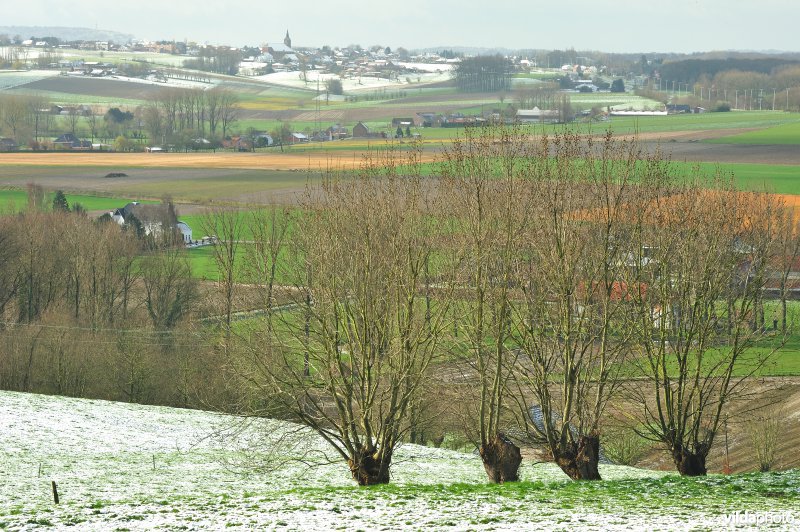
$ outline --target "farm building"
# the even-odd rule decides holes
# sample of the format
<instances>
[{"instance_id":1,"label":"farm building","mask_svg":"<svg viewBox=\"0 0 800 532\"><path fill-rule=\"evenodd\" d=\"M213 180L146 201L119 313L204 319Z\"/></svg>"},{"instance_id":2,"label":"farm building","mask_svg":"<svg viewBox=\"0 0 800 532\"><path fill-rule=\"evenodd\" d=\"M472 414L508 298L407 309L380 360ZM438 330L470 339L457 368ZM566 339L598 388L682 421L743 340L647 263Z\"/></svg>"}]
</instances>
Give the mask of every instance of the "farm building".
<instances>
[{"instance_id":1,"label":"farm building","mask_svg":"<svg viewBox=\"0 0 800 532\"><path fill-rule=\"evenodd\" d=\"M192 243L192 230L190 226L186 223L179 220L175 227L180 231L183 238L183 242L186 244Z\"/></svg>"},{"instance_id":2,"label":"farm building","mask_svg":"<svg viewBox=\"0 0 800 532\"><path fill-rule=\"evenodd\" d=\"M107 213L111 220L121 226L138 226L143 235L159 237L171 226L173 230L179 232L184 244L190 244L192 240L192 228L186 223L179 220L171 203L163 204L142 204L138 202L131 202L123 207Z\"/></svg>"},{"instance_id":3,"label":"farm building","mask_svg":"<svg viewBox=\"0 0 800 532\"><path fill-rule=\"evenodd\" d=\"M369 137L371 133L370 128L366 125L359 121L353 128L353 137L358 138L364 138Z\"/></svg>"},{"instance_id":4,"label":"farm building","mask_svg":"<svg viewBox=\"0 0 800 532\"><path fill-rule=\"evenodd\" d=\"M66 133L61 135L53 141L54 149L59 150L78 150L87 151L92 149L92 145L90 141L86 140L81 140L72 133Z\"/></svg>"},{"instance_id":5,"label":"farm building","mask_svg":"<svg viewBox=\"0 0 800 532\"><path fill-rule=\"evenodd\" d=\"M408 117L404 118L392 118L392 128L401 127L406 128L404 127L415 126L415 122L414 118Z\"/></svg>"},{"instance_id":6,"label":"farm building","mask_svg":"<svg viewBox=\"0 0 800 532\"><path fill-rule=\"evenodd\" d=\"M519 122L558 122L560 119L560 113L556 110L540 110L537 106L532 109L521 109L517 111L516 117Z\"/></svg>"},{"instance_id":7,"label":"farm building","mask_svg":"<svg viewBox=\"0 0 800 532\"><path fill-rule=\"evenodd\" d=\"M359 121L353 128L352 133L353 138L386 138L387 136L385 132L374 132L366 125Z\"/></svg>"},{"instance_id":8,"label":"farm building","mask_svg":"<svg viewBox=\"0 0 800 532\"><path fill-rule=\"evenodd\" d=\"M660 111L655 111L633 110L612 110L610 113L611 116L668 116L668 110Z\"/></svg>"},{"instance_id":9,"label":"farm building","mask_svg":"<svg viewBox=\"0 0 800 532\"><path fill-rule=\"evenodd\" d=\"M692 113L692 109L690 105L686 104L667 104L666 107L668 114L675 114Z\"/></svg>"},{"instance_id":10,"label":"farm building","mask_svg":"<svg viewBox=\"0 0 800 532\"><path fill-rule=\"evenodd\" d=\"M348 128L344 127L339 124L335 124L328 128L325 132L328 140L333 140L344 139L349 136Z\"/></svg>"}]
</instances>

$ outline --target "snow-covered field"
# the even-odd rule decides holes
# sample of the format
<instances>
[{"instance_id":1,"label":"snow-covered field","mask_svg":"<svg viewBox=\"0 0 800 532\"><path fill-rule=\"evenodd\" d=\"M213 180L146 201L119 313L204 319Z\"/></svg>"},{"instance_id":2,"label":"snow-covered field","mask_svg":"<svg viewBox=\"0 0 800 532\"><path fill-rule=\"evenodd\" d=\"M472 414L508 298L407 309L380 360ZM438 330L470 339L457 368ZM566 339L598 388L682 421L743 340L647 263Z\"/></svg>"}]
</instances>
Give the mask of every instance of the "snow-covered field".
<instances>
[{"instance_id":1,"label":"snow-covered field","mask_svg":"<svg viewBox=\"0 0 800 532\"><path fill-rule=\"evenodd\" d=\"M205 412L16 393L0 392L0 529L69 528L74 530L217 529L371 530L384 529L584 529L607 530L726 528L726 515L740 511L740 519L770 519L776 528L789 529L800 523L800 472L686 480L664 473L614 466L602 466L603 483L572 483L550 464L525 464L521 471L523 482L500 486L487 485L480 461L475 455L408 445L397 452L392 485L364 489L355 486L342 462L319 465L326 448L317 437L306 435L297 446L285 446L303 432L289 424L262 420L245 425L235 418ZM61 504L53 504L50 481L57 481ZM263 466L257 470L243 463Z\"/></svg>"},{"instance_id":2,"label":"snow-covered field","mask_svg":"<svg viewBox=\"0 0 800 532\"><path fill-rule=\"evenodd\" d=\"M10 89L44 79L57 76L59 73L58 71L46 70L21 71L15 70L0 70L0 90Z\"/></svg>"},{"instance_id":3,"label":"snow-covered field","mask_svg":"<svg viewBox=\"0 0 800 532\"><path fill-rule=\"evenodd\" d=\"M408 88L415 85L445 81L451 78L447 65L442 65L442 68L434 72L423 72L405 75L400 75L399 79L389 79L364 76L360 77L346 77L341 79L343 90L348 93L387 88ZM307 82L303 80L302 73L298 71L288 72L278 72L254 77L250 79L258 79L272 84L294 88L316 89L318 80L320 88L324 90L326 80L333 78L338 78L338 75L312 70L306 72Z\"/></svg>"}]
</instances>

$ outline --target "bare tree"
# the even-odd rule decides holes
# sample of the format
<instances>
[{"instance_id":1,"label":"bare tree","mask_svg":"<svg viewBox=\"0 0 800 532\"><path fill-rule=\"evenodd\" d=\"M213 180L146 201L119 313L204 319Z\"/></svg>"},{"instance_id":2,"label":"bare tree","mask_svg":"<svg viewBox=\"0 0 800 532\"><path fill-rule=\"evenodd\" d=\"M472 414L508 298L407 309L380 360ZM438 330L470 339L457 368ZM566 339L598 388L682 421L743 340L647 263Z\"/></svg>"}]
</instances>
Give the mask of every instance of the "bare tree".
<instances>
[{"instance_id":1,"label":"bare tree","mask_svg":"<svg viewBox=\"0 0 800 532\"><path fill-rule=\"evenodd\" d=\"M17 262L20 249L18 242L17 229L10 219L5 217L0 217L0 319L4 318L6 305L13 299L16 294L19 281L19 266Z\"/></svg>"},{"instance_id":2,"label":"bare tree","mask_svg":"<svg viewBox=\"0 0 800 532\"><path fill-rule=\"evenodd\" d=\"M782 409L772 405L755 414L746 424L745 428L760 472L771 472L776 461L776 452L783 432L782 428L785 421Z\"/></svg>"},{"instance_id":3,"label":"bare tree","mask_svg":"<svg viewBox=\"0 0 800 532\"><path fill-rule=\"evenodd\" d=\"M242 236L245 226L244 213L235 209L216 208L210 210L203 218L201 228L207 235L214 236L213 255L219 274L218 282L223 291L224 311L226 336L230 337L231 316L233 311L235 287L239 281L238 275L242 268L241 261L244 255L240 251Z\"/></svg>"},{"instance_id":4,"label":"bare tree","mask_svg":"<svg viewBox=\"0 0 800 532\"><path fill-rule=\"evenodd\" d=\"M99 118L102 114L101 109L96 107L92 107L86 115L85 118L90 130L91 138L93 143L98 133L98 122Z\"/></svg>"},{"instance_id":5,"label":"bare tree","mask_svg":"<svg viewBox=\"0 0 800 532\"><path fill-rule=\"evenodd\" d=\"M221 101L223 98L222 89L214 88L206 93L206 114L209 126L209 130L212 137L216 136L217 130L220 124L221 114Z\"/></svg>"},{"instance_id":6,"label":"bare tree","mask_svg":"<svg viewBox=\"0 0 800 532\"><path fill-rule=\"evenodd\" d=\"M780 324L782 333L787 335L788 325L788 308L787 301L791 296L792 292L798 288L798 283L794 276L797 269L796 265L800 256L800 225L795 218L794 210L785 208L777 221L779 228L777 235L775 263L772 268L774 272L770 277L770 286L766 287L773 290L777 287L780 303ZM776 276L778 282L775 288L774 283Z\"/></svg>"},{"instance_id":7,"label":"bare tree","mask_svg":"<svg viewBox=\"0 0 800 532\"><path fill-rule=\"evenodd\" d=\"M511 368L517 355L510 345L511 335L513 266L516 260L517 242L527 222L531 198L520 181L529 160L528 143L514 130L491 128L479 133L469 130L446 150L443 157L441 195L449 200L444 215L454 222L452 247L457 251L461 271L458 280L459 296L454 302L454 310L461 325L462 336L454 340L454 356L462 362L468 378L476 380L472 402L475 439L488 476L494 482L516 481L521 460L520 449L509 440L503 429Z\"/></svg>"},{"instance_id":8,"label":"bare tree","mask_svg":"<svg viewBox=\"0 0 800 532\"><path fill-rule=\"evenodd\" d=\"M298 218L292 245L297 267L290 274L294 288L288 292L297 310L275 314L277 322L268 328L270 344L259 342L256 363L261 375L249 379L262 403L270 401L281 411L320 434L348 465L353 478L362 486L389 482L393 454L405 431L411 403L436 353L447 304L436 305L430 319L425 318L419 286L431 249L431 227L427 218L434 212L418 172L401 178L382 164L351 178L330 177L319 187L311 187L302 204L303 216ZM305 371L302 356L307 356L310 372Z\"/></svg>"},{"instance_id":9,"label":"bare tree","mask_svg":"<svg viewBox=\"0 0 800 532\"><path fill-rule=\"evenodd\" d=\"M628 280L624 272L630 256L627 246L628 212L637 210L641 193L630 184L641 164L641 150L635 142L616 141L609 134L597 147L592 139L571 133L555 136L552 142L543 136L538 155L528 177L531 187L527 193L537 198L536 218L518 244L519 258L515 279L523 294L514 311L514 343L519 346L519 363L516 369L518 416L530 440L543 446L565 473L574 480L600 480L598 468L601 424L607 404L619 386L619 369L630 348L627 322L630 293L641 291L641 285Z\"/></svg>"},{"instance_id":10,"label":"bare tree","mask_svg":"<svg viewBox=\"0 0 800 532\"><path fill-rule=\"evenodd\" d=\"M10 96L4 95L0 100L0 117L3 123L11 135L11 137L19 143L22 142L25 128L27 124L26 117L28 115L27 102L27 97L14 95Z\"/></svg>"},{"instance_id":11,"label":"bare tree","mask_svg":"<svg viewBox=\"0 0 800 532\"><path fill-rule=\"evenodd\" d=\"M174 328L180 320L190 313L197 298L197 283L191 274L191 269L184 252L178 249L169 249L162 252L153 253L143 258L140 265L140 273L144 287L145 306L154 327L159 330L168 330Z\"/></svg>"},{"instance_id":12,"label":"bare tree","mask_svg":"<svg viewBox=\"0 0 800 532\"><path fill-rule=\"evenodd\" d=\"M81 116L77 107L74 106L69 108L67 116L67 122L70 128L70 132L74 135L76 131L76 128Z\"/></svg>"},{"instance_id":13,"label":"bare tree","mask_svg":"<svg viewBox=\"0 0 800 532\"><path fill-rule=\"evenodd\" d=\"M225 138L233 125L237 122L240 108L238 96L233 92L226 90L221 90L219 101L219 124L222 130L222 137Z\"/></svg>"},{"instance_id":14,"label":"bare tree","mask_svg":"<svg viewBox=\"0 0 800 532\"><path fill-rule=\"evenodd\" d=\"M666 446L679 473L691 476L706 475L706 461L728 404L741 394L749 376L758 371L781 344L781 338L768 338L763 325L763 291L775 248L775 233L780 230L780 210L770 195L735 191L733 185L720 180L706 181L689 179L661 183L661 193L650 204L642 223L631 237L640 251L636 261L651 264L638 272L646 290L632 294L632 300L638 307L633 331L639 353L638 367L648 384L633 387L633 398L643 405L640 434ZM766 349L750 350L760 344Z\"/></svg>"},{"instance_id":15,"label":"bare tree","mask_svg":"<svg viewBox=\"0 0 800 532\"><path fill-rule=\"evenodd\" d=\"M286 260L288 241L291 237L290 232L295 221L295 215L290 209L274 207L269 209L262 209L251 211L247 220L246 225L252 238L252 244L247 248L248 252L244 265L249 279L259 287L261 294L261 306L266 312L270 313L275 305L275 290L278 277L282 272L280 268L282 262Z\"/></svg>"}]
</instances>

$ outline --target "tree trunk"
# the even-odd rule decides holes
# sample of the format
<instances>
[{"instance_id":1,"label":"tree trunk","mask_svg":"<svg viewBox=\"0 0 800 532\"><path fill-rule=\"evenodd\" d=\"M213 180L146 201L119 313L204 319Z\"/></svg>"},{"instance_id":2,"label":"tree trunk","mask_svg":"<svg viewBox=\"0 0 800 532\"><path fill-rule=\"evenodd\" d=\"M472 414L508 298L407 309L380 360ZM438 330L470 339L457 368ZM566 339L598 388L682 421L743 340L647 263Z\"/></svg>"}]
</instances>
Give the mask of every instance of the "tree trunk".
<instances>
[{"instance_id":1,"label":"tree trunk","mask_svg":"<svg viewBox=\"0 0 800 532\"><path fill-rule=\"evenodd\" d=\"M697 452L693 453L680 446L672 450L673 459L677 469L681 476L704 476L707 474L706 463L706 458L709 451L701 449Z\"/></svg>"},{"instance_id":2,"label":"tree trunk","mask_svg":"<svg viewBox=\"0 0 800 532\"><path fill-rule=\"evenodd\" d=\"M787 303L786 296L784 291L782 291L781 298L781 332L786 335L787 327Z\"/></svg>"},{"instance_id":3,"label":"tree trunk","mask_svg":"<svg viewBox=\"0 0 800 532\"><path fill-rule=\"evenodd\" d=\"M391 453L383 453L382 459L374 447L365 449L358 453L348 461L352 476L360 486L364 486L389 483L389 468L391 461Z\"/></svg>"},{"instance_id":4,"label":"tree trunk","mask_svg":"<svg viewBox=\"0 0 800 532\"><path fill-rule=\"evenodd\" d=\"M509 440L502 433L498 433L489 441L481 446L479 451L486 471L491 482L498 483L510 482L518 480L518 470L522 459L520 449Z\"/></svg>"},{"instance_id":5,"label":"tree trunk","mask_svg":"<svg viewBox=\"0 0 800 532\"><path fill-rule=\"evenodd\" d=\"M565 474L566 474L573 480L602 480L598 470L599 458L599 435L593 434L594 435L581 436L577 442L569 444L566 450L558 454L556 458L556 462Z\"/></svg>"}]
</instances>

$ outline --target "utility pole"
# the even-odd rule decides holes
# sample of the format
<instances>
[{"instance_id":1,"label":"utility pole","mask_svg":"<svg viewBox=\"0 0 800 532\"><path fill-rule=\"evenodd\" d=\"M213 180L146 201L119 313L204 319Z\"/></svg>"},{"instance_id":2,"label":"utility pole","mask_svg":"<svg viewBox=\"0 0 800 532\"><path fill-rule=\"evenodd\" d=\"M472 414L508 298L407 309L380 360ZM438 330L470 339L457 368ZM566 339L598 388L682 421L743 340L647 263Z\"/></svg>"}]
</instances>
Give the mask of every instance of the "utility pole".
<instances>
[{"instance_id":1,"label":"utility pole","mask_svg":"<svg viewBox=\"0 0 800 532\"><path fill-rule=\"evenodd\" d=\"M776 107L776 90L774 87L773 92L773 99L772 110L774 111Z\"/></svg>"}]
</instances>

